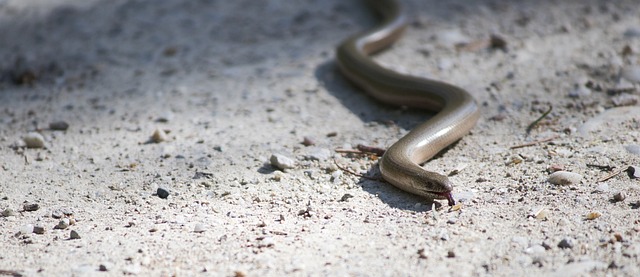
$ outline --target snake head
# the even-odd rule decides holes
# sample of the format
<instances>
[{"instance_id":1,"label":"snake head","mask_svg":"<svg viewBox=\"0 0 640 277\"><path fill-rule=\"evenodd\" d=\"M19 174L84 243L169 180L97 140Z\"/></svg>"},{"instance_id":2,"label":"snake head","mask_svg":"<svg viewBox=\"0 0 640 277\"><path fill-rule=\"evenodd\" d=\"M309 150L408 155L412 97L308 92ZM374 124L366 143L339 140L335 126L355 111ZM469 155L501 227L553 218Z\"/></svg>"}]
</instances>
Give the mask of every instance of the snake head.
<instances>
[{"instance_id":1,"label":"snake head","mask_svg":"<svg viewBox=\"0 0 640 277\"><path fill-rule=\"evenodd\" d=\"M425 172L428 173L424 176L422 176L416 180L421 183L417 186L421 191L424 196L430 197L434 199L447 199L449 207L455 205L455 200L452 195L453 185L447 176L432 172Z\"/></svg>"}]
</instances>

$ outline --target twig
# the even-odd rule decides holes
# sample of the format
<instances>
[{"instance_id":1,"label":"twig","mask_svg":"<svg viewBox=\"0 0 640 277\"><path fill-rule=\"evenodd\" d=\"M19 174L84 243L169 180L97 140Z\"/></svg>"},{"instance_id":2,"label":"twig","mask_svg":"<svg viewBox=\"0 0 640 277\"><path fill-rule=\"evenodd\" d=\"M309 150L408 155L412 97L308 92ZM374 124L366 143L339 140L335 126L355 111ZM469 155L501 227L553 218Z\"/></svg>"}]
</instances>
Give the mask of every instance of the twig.
<instances>
[{"instance_id":1,"label":"twig","mask_svg":"<svg viewBox=\"0 0 640 277\"><path fill-rule=\"evenodd\" d=\"M548 110L545 112L538 118L535 121L528 125L526 131L527 136L535 126L543 119L547 116L549 115L549 114L552 110L552 106L550 105Z\"/></svg>"},{"instance_id":2,"label":"twig","mask_svg":"<svg viewBox=\"0 0 640 277\"><path fill-rule=\"evenodd\" d=\"M527 147L537 145L537 144L545 142L550 141L559 137L558 135L556 135L543 139L527 143L513 146L510 147L510 149L514 149Z\"/></svg>"},{"instance_id":3,"label":"twig","mask_svg":"<svg viewBox=\"0 0 640 277\"><path fill-rule=\"evenodd\" d=\"M612 173L609 174L598 180L596 181L599 182L603 182L608 180L618 175L622 172L626 170L626 167L622 167L622 168L612 172Z\"/></svg>"},{"instance_id":4,"label":"twig","mask_svg":"<svg viewBox=\"0 0 640 277\"><path fill-rule=\"evenodd\" d=\"M384 181L378 178L369 177L358 173L354 172L347 168L342 166L334 159L334 162L338 168L350 174L363 178L376 181Z\"/></svg>"},{"instance_id":5,"label":"twig","mask_svg":"<svg viewBox=\"0 0 640 277\"><path fill-rule=\"evenodd\" d=\"M367 153L376 154L374 155L380 156L384 155L384 154L386 150L381 148L368 146L360 144L358 144L357 147L357 149L363 152Z\"/></svg>"},{"instance_id":6,"label":"twig","mask_svg":"<svg viewBox=\"0 0 640 277\"><path fill-rule=\"evenodd\" d=\"M347 149L336 149L335 151L336 153L340 153L357 154L366 154L359 150Z\"/></svg>"},{"instance_id":7,"label":"twig","mask_svg":"<svg viewBox=\"0 0 640 277\"><path fill-rule=\"evenodd\" d=\"M17 271L9 270L0 270L0 275L6 275L15 277L19 277L23 276L22 274Z\"/></svg>"}]
</instances>

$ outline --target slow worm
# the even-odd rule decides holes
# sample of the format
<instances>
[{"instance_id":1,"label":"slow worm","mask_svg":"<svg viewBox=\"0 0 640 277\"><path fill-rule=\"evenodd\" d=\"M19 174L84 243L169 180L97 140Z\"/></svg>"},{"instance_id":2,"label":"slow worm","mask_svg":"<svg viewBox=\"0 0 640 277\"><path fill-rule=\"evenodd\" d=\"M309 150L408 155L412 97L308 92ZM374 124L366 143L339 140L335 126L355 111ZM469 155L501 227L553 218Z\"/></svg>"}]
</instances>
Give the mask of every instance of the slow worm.
<instances>
[{"instance_id":1,"label":"slow worm","mask_svg":"<svg viewBox=\"0 0 640 277\"><path fill-rule=\"evenodd\" d=\"M401 74L382 67L371 59L370 55L387 48L401 36L408 23L408 16L400 5L394 0L368 0L369 4L382 16L383 20L380 25L362 34L354 36L344 41L337 49L336 58L341 70L346 77L380 101L395 105L416 107L438 113L412 130L389 148L379 161L380 172L386 181L405 191L431 199L447 199L450 206L455 204L452 194L453 185L447 177L441 174L423 169L420 165L430 159L439 152L465 135L476 123L479 117L479 109L473 97L466 91L453 85L438 81Z\"/></svg>"}]
</instances>

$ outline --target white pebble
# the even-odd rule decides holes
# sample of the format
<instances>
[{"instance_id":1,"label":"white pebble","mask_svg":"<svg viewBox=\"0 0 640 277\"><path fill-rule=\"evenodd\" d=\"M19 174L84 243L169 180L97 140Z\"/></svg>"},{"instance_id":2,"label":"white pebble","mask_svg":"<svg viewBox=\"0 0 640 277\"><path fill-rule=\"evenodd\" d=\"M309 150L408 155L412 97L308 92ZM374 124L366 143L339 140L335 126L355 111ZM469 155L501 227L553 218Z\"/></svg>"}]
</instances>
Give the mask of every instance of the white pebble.
<instances>
[{"instance_id":1,"label":"white pebble","mask_svg":"<svg viewBox=\"0 0 640 277\"><path fill-rule=\"evenodd\" d=\"M575 173L564 171L557 171L550 175L547 180L549 182L556 185L570 185L579 183L582 179L582 175Z\"/></svg>"},{"instance_id":2,"label":"white pebble","mask_svg":"<svg viewBox=\"0 0 640 277\"><path fill-rule=\"evenodd\" d=\"M155 129L150 139L151 141L155 143L159 143L167 140L167 135L165 131L158 128L156 129Z\"/></svg>"},{"instance_id":3,"label":"white pebble","mask_svg":"<svg viewBox=\"0 0 640 277\"><path fill-rule=\"evenodd\" d=\"M295 167L295 161L292 159L283 155L279 154L272 154L271 158L270 156L270 161L271 165L279 169L283 170L293 168Z\"/></svg>"},{"instance_id":4,"label":"white pebble","mask_svg":"<svg viewBox=\"0 0 640 277\"><path fill-rule=\"evenodd\" d=\"M205 231L206 229L206 227L201 223L197 223L194 228L194 232L199 233L201 233Z\"/></svg>"},{"instance_id":5,"label":"white pebble","mask_svg":"<svg viewBox=\"0 0 640 277\"><path fill-rule=\"evenodd\" d=\"M25 234L29 234L33 233L34 226L31 224L27 224L20 227L20 233Z\"/></svg>"},{"instance_id":6,"label":"white pebble","mask_svg":"<svg viewBox=\"0 0 640 277\"><path fill-rule=\"evenodd\" d=\"M23 137L23 140L27 148L43 148L44 146L44 137L40 134L36 132L31 132L29 133Z\"/></svg>"},{"instance_id":7,"label":"white pebble","mask_svg":"<svg viewBox=\"0 0 640 277\"><path fill-rule=\"evenodd\" d=\"M307 158L311 160L325 161L326 160L331 156L331 152L330 150L325 148L312 147L308 149L308 151Z\"/></svg>"},{"instance_id":8,"label":"white pebble","mask_svg":"<svg viewBox=\"0 0 640 277\"><path fill-rule=\"evenodd\" d=\"M69 219L68 218L64 218L59 221L59 223L53 228L56 229L65 229L69 227L70 223Z\"/></svg>"}]
</instances>

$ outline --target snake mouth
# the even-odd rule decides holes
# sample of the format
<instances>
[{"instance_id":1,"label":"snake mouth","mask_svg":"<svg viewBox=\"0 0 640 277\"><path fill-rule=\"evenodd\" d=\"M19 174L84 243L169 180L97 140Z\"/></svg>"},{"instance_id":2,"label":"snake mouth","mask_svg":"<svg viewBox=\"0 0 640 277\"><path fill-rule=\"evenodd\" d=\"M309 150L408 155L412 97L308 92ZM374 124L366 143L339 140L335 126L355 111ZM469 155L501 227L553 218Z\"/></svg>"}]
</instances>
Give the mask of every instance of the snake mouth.
<instances>
[{"instance_id":1,"label":"snake mouth","mask_svg":"<svg viewBox=\"0 0 640 277\"><path fill-rule=\"evenodd\" d=\"M447 199L449 207L450 206L452 206L456 204L455 199L454 199L452 194L451 191L447 191L443 192L433 192L433 194L437 195L439 199Z\"/></svg>"}]
</instances>

